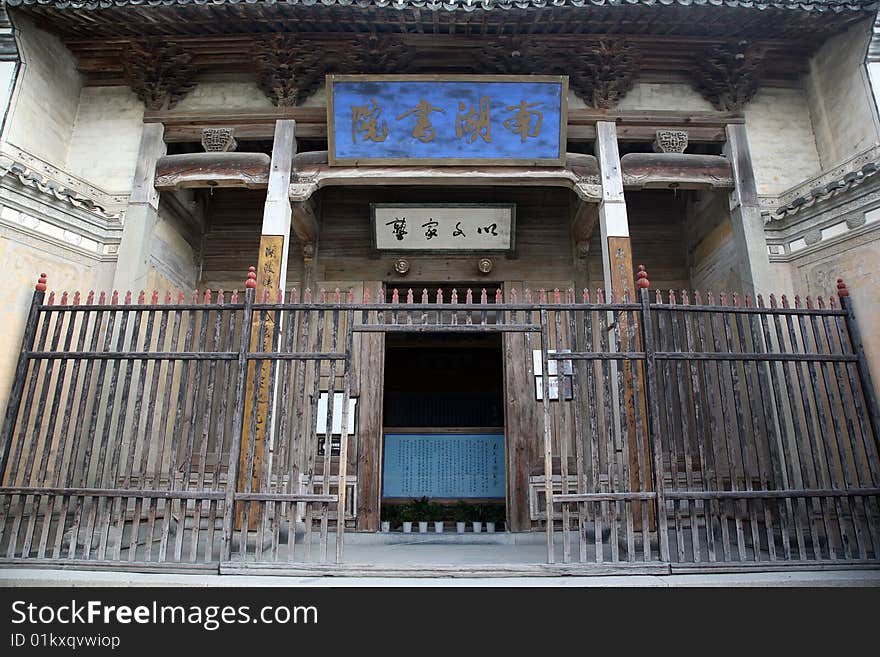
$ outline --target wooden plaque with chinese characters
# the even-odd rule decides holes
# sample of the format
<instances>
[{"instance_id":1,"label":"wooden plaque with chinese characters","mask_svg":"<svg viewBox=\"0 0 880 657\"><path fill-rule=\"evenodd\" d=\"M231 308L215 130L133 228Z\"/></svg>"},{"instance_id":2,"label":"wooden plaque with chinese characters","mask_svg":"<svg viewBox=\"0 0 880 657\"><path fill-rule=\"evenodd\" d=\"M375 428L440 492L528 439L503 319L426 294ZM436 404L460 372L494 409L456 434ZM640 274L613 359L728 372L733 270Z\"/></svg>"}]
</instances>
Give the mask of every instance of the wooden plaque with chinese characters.
<instances>
[{"instance_id":1,"label":"wooden plaque with chinese characters","mask_svg":"<svg viewBox=\"0 0 880 657\"><path fill-rule=\"evenodd\" d=\"M563 166L565 159L567 108L567 78L563 76L345 75L328 75L327 79L328 99L328 144L330 165L403 165L407 164L472 165Z\"/></svg>"},{"instance_id":2,"label":"wooden plaque with chinese characters","mask_svg":"<svg viewBox=\"0 0 880 657\"><path fill-rule=\"evenodd\" d=\"M471 251L486 252L508 251L514 248L515 220L515 204L371 204L373 231L373 247L381 251L416 251L449 252Z\"/></svg>"}]
</instances>

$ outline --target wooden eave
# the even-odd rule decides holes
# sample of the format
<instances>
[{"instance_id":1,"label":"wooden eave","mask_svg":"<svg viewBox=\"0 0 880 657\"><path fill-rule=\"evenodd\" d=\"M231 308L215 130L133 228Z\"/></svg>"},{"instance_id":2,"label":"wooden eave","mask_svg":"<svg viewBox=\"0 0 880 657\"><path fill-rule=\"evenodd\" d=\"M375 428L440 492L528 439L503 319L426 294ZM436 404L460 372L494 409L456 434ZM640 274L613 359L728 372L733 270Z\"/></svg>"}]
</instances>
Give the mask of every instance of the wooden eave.
<instances>
[{"instance_id":1,"label":"wooden eave","mask_svg":"<svg viewBox=\"0 0 880 657\"><path fill-rule=\"evenodd\" d=\"M766 84L791 84L805 71L808 57L825 39L872 15L877 6L855 2L834 11L800 11L782 6L786 3L766 3L766 7L628 4L621 6L592 5L532 8L517 2L491 11L482 9L433 11L404 2L397 6L302 5L294 2L146 5L112 6L98 9L79 8L75 2L15 6L13 12L28 15L42 28L58 34L77 58L88 85L123 85L122 54L133 40L143 39L184 44L201 79L251 74L253 39L276 33L294 33L318 44L322 42L343 43L359 35L375 35L381 39L399 40L408 51L404 68L387 72L410 73L435 72L487 72L478 50L489 43L526 36L531 40L562 43L619 36L638 44L642 52L641 79L664 78L686 75L705 48L722 40L748 39L767 49L767 65L761 80Z\"/></svg>"}]
</instances>

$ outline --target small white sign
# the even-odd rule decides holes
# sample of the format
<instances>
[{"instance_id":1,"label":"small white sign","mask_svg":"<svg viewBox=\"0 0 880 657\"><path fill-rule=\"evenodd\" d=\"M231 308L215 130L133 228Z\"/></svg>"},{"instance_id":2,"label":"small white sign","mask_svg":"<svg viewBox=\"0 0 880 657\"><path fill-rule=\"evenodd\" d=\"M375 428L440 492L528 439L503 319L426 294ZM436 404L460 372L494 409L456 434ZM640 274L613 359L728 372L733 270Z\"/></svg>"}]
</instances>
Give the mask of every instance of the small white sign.
<instances>
[{"instance_id":1,"label":"small white sign","mask_svg":"<svg viewBox=\"0 0 880 657\"><path fill-rule=\"evenodd\" d=\"M561 378L564 383L564 400L571 400L573 396L572 387L573 364L572 360L562 360L548 359L549 382L548 380L549 400L559 400L559 382ZM536 397L539 401L543 400L543 367L541 350L533 350L533 369L535 377ZM548 350L548 356L559 354L570 353L570 350ZM559 362L562 362L562 376L559 376Z\"/></svg>"},{"instance_id":2,"label":"small white sign","mask_svg":"<svg viewBox=\"0 0 880 657\"><path fill-rule=\"evenodd\" d=\"M317 410L316 433L321 435L325 434L327 427L328 405L328 392L322 392L319 397ZM334 394L334 401L332 425L332 434L342 434L343 394L338 392ZM357 398L349 398L349 409L347 421L347 434L352 435L356 433L356 410Z\"/></svg>"},{"instance_id":3,"label":"small white sign","mask_svg":"<svg viewBox=\"0 0 880 657\"><path fill-rule=\"evenodd\" d=\"M515 213L513 205L488 205L372 204L374 243L377 250L432 251L506 251L513 248L514 223Z\"/></svg>"}]
</instances>

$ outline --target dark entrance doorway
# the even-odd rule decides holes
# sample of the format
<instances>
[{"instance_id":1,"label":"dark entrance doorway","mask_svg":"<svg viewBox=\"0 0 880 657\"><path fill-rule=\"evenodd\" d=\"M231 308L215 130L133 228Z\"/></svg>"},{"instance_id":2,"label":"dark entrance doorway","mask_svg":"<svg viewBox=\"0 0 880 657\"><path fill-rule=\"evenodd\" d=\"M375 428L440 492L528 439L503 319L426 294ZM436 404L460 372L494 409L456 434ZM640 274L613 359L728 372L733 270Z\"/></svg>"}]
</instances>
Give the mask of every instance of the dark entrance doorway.
<instances>
[{"instance_id":1,"label":"dark entrance doorway","mask_svg":"<svg viewBox=\"0 0 880 657\"><path fill-rule=\"evenodd\" d=\"M455 428L504 428L501 334L484 335L474 334L463 336L443 334L422 334L388 335L386 343L385 388L383 415L386 428L450 429Z\"/></svg>"},{"instance_id":2,"label":"dark entrance doorway","mask_svg":"<svg viewBox=\"0 0 880 657\"><path fill-rule=\"evenodd\" d=\"M490 514L499 520L503 516L506 495L502 339L501 333L443 334L439 333L386 334L385 366L382 504L384 518L393 518L400 504L424 497L435 503L432 520L456 520L455 507L465 501L474 513Z\"/></svg>"}]
</instances>

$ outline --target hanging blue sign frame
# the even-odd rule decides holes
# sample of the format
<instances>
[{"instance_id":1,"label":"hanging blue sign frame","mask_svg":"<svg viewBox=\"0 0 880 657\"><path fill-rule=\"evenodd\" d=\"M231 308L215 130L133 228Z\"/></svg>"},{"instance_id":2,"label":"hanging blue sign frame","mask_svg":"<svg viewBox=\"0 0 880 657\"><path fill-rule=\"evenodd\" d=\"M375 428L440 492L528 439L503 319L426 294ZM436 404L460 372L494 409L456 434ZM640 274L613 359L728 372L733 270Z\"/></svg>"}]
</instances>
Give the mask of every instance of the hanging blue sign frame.
<instances>
[{"instance_id":1,"label":"hanging blue sign frame","mask_svg":"<svg viewBox=\"0 0 880 657\"><path fill-rule=\"evenodd\" d=\"M565 160L567 113L567 76L486 76L328 75L327 79L328 101L328 144L330 165L403 165L407 164L462 165L510 165L563 166Z\"/></svg>"}]
</instances>

